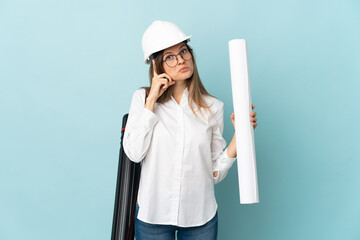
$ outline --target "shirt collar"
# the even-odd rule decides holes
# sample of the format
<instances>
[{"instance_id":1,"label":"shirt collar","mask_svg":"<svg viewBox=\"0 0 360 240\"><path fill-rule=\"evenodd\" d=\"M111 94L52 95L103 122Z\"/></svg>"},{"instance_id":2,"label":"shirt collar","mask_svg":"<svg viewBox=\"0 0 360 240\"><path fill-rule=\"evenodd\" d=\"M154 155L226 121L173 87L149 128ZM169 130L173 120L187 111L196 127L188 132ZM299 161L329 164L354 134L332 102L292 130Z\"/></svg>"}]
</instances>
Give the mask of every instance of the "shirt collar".
<instances>
[{"instance_id":1,"label":"shirt collar","mask_svg":"<svg viewBox=\"0 0 360 240\"><path fill-rule=\"evenodd\" d=\"M187 87L184 89L183 96L186 95L187 97L188 93L188 87Z\"/></svg>"},{"instance_id":2,"label":"shirt collar","mask_svg":"<svg viewBox=\"0 0 360 240\"><path fill-rule=\"evenodd\" d=\"M187 104L188 100L188 87L186 87L183 92L182 98L180 104L180 105ZM172 95L171 98L177 105L177 103L173 97Z\"/></svg>"}]
</instances>

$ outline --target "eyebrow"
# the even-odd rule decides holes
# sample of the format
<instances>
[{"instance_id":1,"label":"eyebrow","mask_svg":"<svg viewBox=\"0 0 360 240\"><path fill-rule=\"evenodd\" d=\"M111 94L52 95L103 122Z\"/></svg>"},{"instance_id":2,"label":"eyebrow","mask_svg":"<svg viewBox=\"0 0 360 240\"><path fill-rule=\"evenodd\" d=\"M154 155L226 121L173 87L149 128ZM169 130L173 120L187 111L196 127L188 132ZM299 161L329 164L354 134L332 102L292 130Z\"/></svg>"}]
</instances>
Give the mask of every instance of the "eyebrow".
<instances>
[{"instance_id":1,"label":"eyebrow","mask_svg":"<svg viewBox=\"0 0 360 240\"><path fill-rule=\"evenodd\" d=\"M179 49L179 50L183 47L187 45L183 44L182 44ZM171 52L167 52L162 55L165 55L169 53L173 53Z\"/></svg>"}]
</instances>

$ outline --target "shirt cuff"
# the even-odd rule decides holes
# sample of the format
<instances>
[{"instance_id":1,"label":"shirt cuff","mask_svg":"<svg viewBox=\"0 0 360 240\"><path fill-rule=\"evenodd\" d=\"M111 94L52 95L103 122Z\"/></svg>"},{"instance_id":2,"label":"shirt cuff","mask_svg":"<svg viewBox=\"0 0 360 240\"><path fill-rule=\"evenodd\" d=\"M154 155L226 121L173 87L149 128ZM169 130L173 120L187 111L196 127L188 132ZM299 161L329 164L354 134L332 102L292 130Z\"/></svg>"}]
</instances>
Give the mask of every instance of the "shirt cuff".
<instances>
[{"instance_id":1,"label":"shirt cuff","mask_svg":"<svg viewBox=\"0 0 360 240\"><path fill-rule=\"evenodd\" d=\"M224 152L223 159L223 160L227 159L226 160L230 159L231 160L235 160L236 158L237 157L233 158L230 158L227 153L227 149L229 148L226 148Z\"/></svg>"},{"instance_id":2,"label":"shirt cuff","mask_svg":"<svg viewBox=\"0 0 360 240\"><path fill-rule=\"evenodd\" d=\"M213 172L219 171L216 177L213 176L213 177L216 183L220 175L226 174L233 164L236 159L236 157L234 158L229 158L228 154L227 153L227 147L222 154L220 159L221 163L219 161L219 164L214 167Z\"/></svg>"},{"instance_id":3,"label":"shirt cuff","mask_svg":"<svg viewBox=\"0 0 360 240\"><path fill-rule=\"evenodd\" d=\"M220 166L218 166L218 168L219 172L226 173L230 169L234 162L235 162L236 158L229 158L228 153L227 155L227 150L226 148L222 156Z\"/></svg>"}]
</instances>

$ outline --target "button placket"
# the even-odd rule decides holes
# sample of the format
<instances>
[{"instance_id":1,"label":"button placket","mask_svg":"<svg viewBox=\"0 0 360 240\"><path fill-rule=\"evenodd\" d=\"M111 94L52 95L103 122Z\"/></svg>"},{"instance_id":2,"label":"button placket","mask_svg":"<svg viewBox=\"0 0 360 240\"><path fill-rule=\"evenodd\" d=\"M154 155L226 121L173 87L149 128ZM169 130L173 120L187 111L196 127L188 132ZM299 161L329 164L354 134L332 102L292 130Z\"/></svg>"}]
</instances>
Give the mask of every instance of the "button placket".
<instances>
[{"instance_id":1,"label":"button placket","mask_svg":"<svg viewBox=\"0 0 360 240\"><path fill-rule=\"evenodd\" d=\"M174 212L173 213L174 221L178 223L179 212L180 200L181 177L182 161L183 157L184 135L184 114L182 109L178 104L177 106L176 114L177 124L176 149L174 167L175 169L173 177L174 182L173 187L173 204L172 208Z\"/></svg>"},{"instance_id":2,"label":"button placket","mask_svg":"<svg viewBox=\"0 0 360 240\"><path fill-rule=\"evenodd\" d=\"M182 165L183 160L184 142L185 137L184 124L184 112L180 105L179 108L179 131L180 131L179 138L179 152L178 171L179 181L180 179L178 186L178 191L179 199L180 199L181 187L181 183ZM178 203L178 212L180 208L180 201ZM178 213L178 217L179 218L179 215ZM178 221L180 220L178 219Z\"/></svg>"},{"instance_id":3,"label":"button placket","mask_svg":"<svg viewBox=\"0 0 360 240\"><path fill-rule=\"evenodd\" d=\"M182 107L186 102L185 97L188 97L184 95L181 100L179 105L171 95L172 100L176 106L177 131L176 139L175 164L175 169L173 179L173 192L172 197L173 203L172 208L173 218L174 222L179 223L180 198L181 186L181 176L183 156L184 146L185 135L184 128L184 111Z\"/></svg>"}]
</instances>

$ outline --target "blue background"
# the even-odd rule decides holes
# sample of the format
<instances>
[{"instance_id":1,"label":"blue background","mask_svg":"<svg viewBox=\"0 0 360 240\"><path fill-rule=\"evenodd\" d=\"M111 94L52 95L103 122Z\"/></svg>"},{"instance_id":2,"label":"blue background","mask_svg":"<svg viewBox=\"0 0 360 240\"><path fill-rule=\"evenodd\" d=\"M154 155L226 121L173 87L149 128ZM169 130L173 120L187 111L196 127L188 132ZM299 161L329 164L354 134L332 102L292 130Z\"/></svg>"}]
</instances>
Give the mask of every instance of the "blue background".
<instances>
[{"instance_id":1,"label":"blue background","mask_svg":"<svg viewBox=\"0 0 360 240\"><path fill-rule=\"evenodd\" d=\"M121 122L123 114L127 113L133 92L140 86L148 85L148 66L143 63L141 37L146 28L156 19L172 21L193 37L190 44L194 48L201 78L207 90L225 103L225 139L230 142L234 130L231 123L232 103L228 48L228 41L235 38L247 39L253 104L258 115L258 127L255 132L260 204L239 205L236 163L224 181L216 185L216 195L219 206L219 239L297 240L310 239L360 239L360 163L359 132L360 16L360 2L353 0L342 0L206 1L173 1L56 0L1 0L0 7L0 239L96 239L109 239L111 234Z\"/></svg>"}]
</instances>

